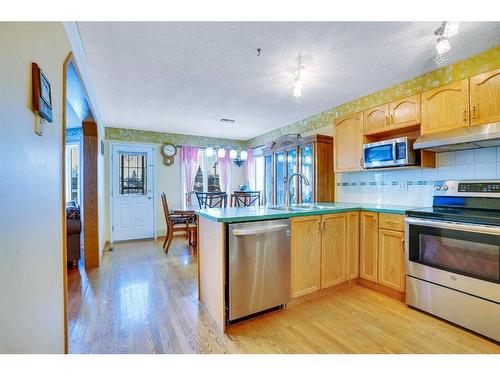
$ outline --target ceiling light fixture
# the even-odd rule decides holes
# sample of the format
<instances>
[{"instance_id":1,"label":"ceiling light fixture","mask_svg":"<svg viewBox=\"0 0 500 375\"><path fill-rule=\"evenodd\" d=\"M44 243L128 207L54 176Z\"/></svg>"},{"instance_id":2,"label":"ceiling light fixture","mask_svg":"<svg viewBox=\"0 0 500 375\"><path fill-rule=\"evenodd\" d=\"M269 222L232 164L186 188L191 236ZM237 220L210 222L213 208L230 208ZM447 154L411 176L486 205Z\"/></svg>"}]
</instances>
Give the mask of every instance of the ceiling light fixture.
<instances>
[{"instance_id":1,"label":"ceiling light fixture","mask_svg":"<svg viewBox=\"0 0 500 375\"><path fill-rule=\"evenodd\" d=\"M444 21L439 27L434 30L434 34L436 37L436 49L438 54L435 59L435 62L438 67L442 67L446 65L448 61L446 54L451 48L449 38L457 34L459 27L459 22Z\"/></svg>"},{"instance_id":2,"label":"ceiling light fixture","mask_svg":"<svg viewBox=\"0 0 500 375\"><path fill-rule=\"evenodd\" d=\"M212 157L214 154L214 149L211 147L207 147L205 151L206 156L208 157Z\"/></svg>"},{"instance_id":3,"label":"ceiling light fixture","mask_svg":"<svg viewBox=\"0 0 500 375\"><path fill-rule=\"evenodd\" d=\"M237 157L237 151L235 149L231 149L229 152L229 155L230 159L236 159Z\"/></svg>"},{"instance_id":4,"label":"ceiling light fixture","mask_svg":"<svg viewBox=\"0 0 500 375\"><path fill-rule=\"evenodd\" d=\"M240 153L240 159L243 160L247 160L248 156L248 152L244 150L243 149Z\"/></svg>"},{"instance_id":5,"label":"ceiling light fixture","mask_svg":"<svg viewBox=\"0 0 500 375\"><path fill-rule=\"evenodd\" d=\"M443 36L447 38L451 37L457 34L458 32L459 26L459 22L453 22L447 21L443 23L444 27Z\"/></svg>"},{"instance_id":6,"label":"ceiling light fixture","mask_svg":"<svg viewBox=\"0 0 500 375\"><path fill-rule=\"evenodd\" d=\"M448 39L443 37L439 37L436 44L436 49L439 55L442 55L446 53L450 50L451 47Z\"/></svg>"},{"instance_id":7,"label":"ceiling light fixture","mask_svg":"<svg viewBox=\"0 0 500 375\"><path fill-rule=\"evenodd\" d=\"M301 80L301 70L305 68L306 67L302 65L302 58L300 53L297 58L297 66L293 90L293 97L296 98L301 97L303 85L303 83Z\"/></svg>"}]
</instances>

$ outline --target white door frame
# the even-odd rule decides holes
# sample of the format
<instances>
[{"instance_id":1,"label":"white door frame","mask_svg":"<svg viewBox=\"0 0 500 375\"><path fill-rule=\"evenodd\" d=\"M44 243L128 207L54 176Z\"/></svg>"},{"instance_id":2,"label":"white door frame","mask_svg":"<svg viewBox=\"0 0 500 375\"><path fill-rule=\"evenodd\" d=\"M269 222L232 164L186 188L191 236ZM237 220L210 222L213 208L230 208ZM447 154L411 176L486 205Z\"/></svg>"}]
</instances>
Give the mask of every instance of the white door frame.
<instances>
[{"instance_id":1,"label":"white door frame","mask_svg":"<svg viewBox=\"0 0 500 375\"><path fill-rule=\"evenodd\" d=\"M152 220L154 239L157 240L156 211L156 193L157 189L156 174L156 147L150 144L136 143L109 142L108 146L109 156L109 162L108 191L109 213L110 211L109 220L110 243L114 243L114 231L112 230L113 220L113 155L115 147L126 147L132 150L135 148L150 148L152 151L152 162L153 166L152 170L153 178L152 194L153 198L153 208L152 212L153 218L153 222Z\"/></svg>"}]
</instances>

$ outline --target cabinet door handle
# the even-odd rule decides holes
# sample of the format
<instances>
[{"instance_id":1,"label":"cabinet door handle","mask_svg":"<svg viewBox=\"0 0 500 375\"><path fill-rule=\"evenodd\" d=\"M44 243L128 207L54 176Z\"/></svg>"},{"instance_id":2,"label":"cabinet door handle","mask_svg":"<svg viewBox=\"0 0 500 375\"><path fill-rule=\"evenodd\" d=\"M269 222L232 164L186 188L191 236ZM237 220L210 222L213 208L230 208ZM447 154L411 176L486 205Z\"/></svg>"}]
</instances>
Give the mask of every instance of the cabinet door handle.
<instances>
[{"instance_id":1,"label":"cabinet door handle","mask_svg":"<svg viewBox=\"0 0 500 375\"><path fill-rule=\"evenodd\" d=\"M405 238L403 237L401 242L402 244L402 250L404 253L405 249Z\"/></svg>"},{"instance_id":2,"label":"cabinet door handle","mask_svg":"<svg viewBox=\"0 0 500 375\"><path fill-rule=\"evenodd\" d=\"M326 229L326 223L327 222L323 221L323 227L322 225L323 231L323 233Z\"/></svg>"},{"instance_id":3,"label":"cabinet door handle","mask_svg":"<svg viewBox=\"0 0 500 375\"><path fill-rule=\"evenodd\" d=\"M385 124L386 126L389 125L389 118L386 114L385 119Z\"/></svg>"},{"instance_id":4,"label":"cabinet door handle","mask_svg":"<svg viewBox=\"0 0 500 375\"><path fill-rule=\"evenodd\" d=\"M474 106L472 106L472 120L476 120L476 107Z\"/></svg>"},{"instance_id":5,"label":"cabinet door handle","mask_svg":"<svg viewBox=\"0 0 500 375\"><path fill-rule=\"evenodd\" d=\"M392 114L390 116L390 124L393 125L394 123L394 118Z\"/></svg>"},{"instance_id":6,"label":"cabinet door handle","mask_svg":"<svg viewBox=\"0 0 500 375\"><path fill-rule=\"evenodd\" d=\"M463 121L466 122L467 122L467 109L464 109L463 114L464 118L463 116Z\"/></svg>"},{"instance_id":7,"label":"cabinet door handle","mask_svg":"<svg viewBox=\"0 0 500 375\"><path fill-rule=\"evenodd\" d=\"M318 221L319 227L318 231L319 230L320 233L322 230L322 221Z\"/></svg>"},{"instance_id":8,"label":"cabinet door handle","mask_svg":"<svg viewBox=\"0 0 500 375\"><path fill-rule=\"evenodd\" d=\"M395 221L385 220L386 223L391 224L395 224L395 225L400 223L397 221Z\"/></svg>"}]
</instances>

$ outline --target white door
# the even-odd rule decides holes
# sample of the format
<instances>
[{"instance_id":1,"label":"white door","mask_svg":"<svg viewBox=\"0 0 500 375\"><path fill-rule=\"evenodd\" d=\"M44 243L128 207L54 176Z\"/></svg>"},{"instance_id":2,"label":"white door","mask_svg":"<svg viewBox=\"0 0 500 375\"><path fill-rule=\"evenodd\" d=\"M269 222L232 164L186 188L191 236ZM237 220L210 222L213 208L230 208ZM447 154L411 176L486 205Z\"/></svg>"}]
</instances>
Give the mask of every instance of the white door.
<instances>
[{"instance_id":1,"label":"white door","mask_svg":"<svg viewBox=\"0 0 500 375\"><path fill-rule=\"evenodd\" d=\"M154 238L154 148L143 146L121 145L112 145L111 200L111 232L111 241L117 241L148 238Z\"/></svg>"}]
</instances>

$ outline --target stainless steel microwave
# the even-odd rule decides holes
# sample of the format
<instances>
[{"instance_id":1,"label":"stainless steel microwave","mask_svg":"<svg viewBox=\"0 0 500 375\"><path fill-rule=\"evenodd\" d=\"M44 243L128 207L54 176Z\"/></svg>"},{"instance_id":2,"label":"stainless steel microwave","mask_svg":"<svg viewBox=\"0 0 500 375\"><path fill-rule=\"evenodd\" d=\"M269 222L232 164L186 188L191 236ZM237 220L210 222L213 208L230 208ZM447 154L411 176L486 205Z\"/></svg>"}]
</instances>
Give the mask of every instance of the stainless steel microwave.
<instances>
[{"instance_id":1,"label":"stainless steel microwave","mask_svg":"<svg viewBox=\"0 0 500 375\"><path fill-rule=\"evenodd\" d=\"M406 137L399 138L364 144L363 149L363 164L364 168L378 168L404 166L415 165L416 163L416 156L413 147L414 139Z\"/></svg>"}]
</instances>

